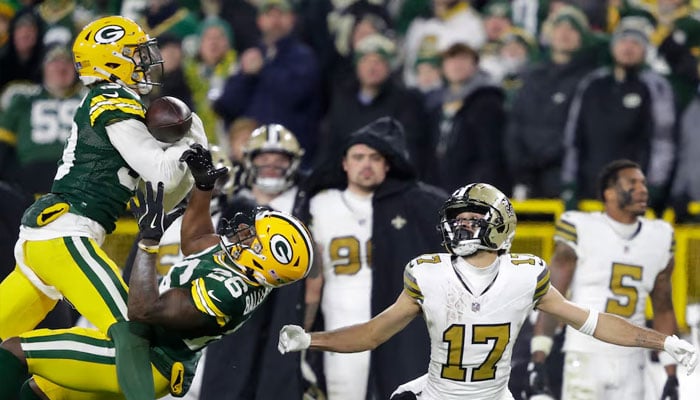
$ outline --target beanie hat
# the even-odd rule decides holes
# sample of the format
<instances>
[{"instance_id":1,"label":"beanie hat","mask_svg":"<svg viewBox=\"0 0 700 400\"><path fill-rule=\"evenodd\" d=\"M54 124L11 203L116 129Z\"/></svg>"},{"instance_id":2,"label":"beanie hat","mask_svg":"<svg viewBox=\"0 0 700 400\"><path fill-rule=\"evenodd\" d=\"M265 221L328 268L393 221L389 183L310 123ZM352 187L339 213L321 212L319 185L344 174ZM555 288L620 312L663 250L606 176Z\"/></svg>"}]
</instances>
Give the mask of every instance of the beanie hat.
<instances>
[{"instance_id":1,"label":"beanie hat","mask_svg":"<svg viewBox=\"0 0 700 400\"><path fill-rule=\"evenodd\" d=\"M391 65L396 55L396 46L393 40L392 40L387 37L380 34L371 34L361 40L356 46L354 50L355 52L355 64L365 55L374 53L383 57L389 65Z\"/></svg>"},{"instance_id":2,"label":"beanie hat","mask_svg":"<svg viewBox=\"0 0 700 400\"><path fill-rule=\"evenodd\" d=\"M613 45L619 39L624 37L631 38L637 41L645 47L649 44L649 37L653 30L653 28L646 18L638 16L629 16L622 19L613 33L612 40Z\"/></svg>"}]
</instances>

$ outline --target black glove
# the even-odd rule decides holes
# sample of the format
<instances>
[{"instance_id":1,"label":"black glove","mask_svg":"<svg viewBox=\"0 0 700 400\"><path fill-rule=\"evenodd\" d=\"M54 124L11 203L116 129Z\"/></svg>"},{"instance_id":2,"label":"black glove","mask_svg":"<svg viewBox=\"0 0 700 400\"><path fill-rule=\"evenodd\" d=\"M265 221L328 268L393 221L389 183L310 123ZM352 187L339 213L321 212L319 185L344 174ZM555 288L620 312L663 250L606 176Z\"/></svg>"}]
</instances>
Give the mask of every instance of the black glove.
<instances>
[{"instance_id":1,"label":"black glove","mask_svg":"<svg viewBox=\"0 0 700 400\"><path fill-rule=\"evenodd\" d=\"M552 394L549 383L548 374L544 363L529 362L527 371L528 373L528 397L536 395L547 395L551 396Z\"/></svg>"},{"instance_id":2,"label":"black glove","mask_svg":"<svg viewBox=\"0 0 700 400\"><path fill-rule=\"evenodd\" d=\"M139 226L141 238L159 241L165 231L172 223L176 219L184 213L185 208L178 208L167 214L164 213L163 202L164 186L162 182L158 182L157 191L154 195L151 182L146 182L146 192L145 196L141 191L137 191L138 206L132 197L130 201L130 206Z\"/></svg>"},{"instance_id":3,"label":"black glove","mask_svg":"<svg viewBox=\"0 0 700 400\"><path fill-rule=\"evenodd\" d=\"M677 377L674 375L669 375L665 384L662 391L661 400L678 400L679 397L678 390L679 383Z\"/></svg>"},{"instance_id":4,"label":"black glove","mask_svg":"<svg viewBox=\"0 0 700 400\"><path fill-rule=\"evenodd\" d=\"M217 180L228 173L228 168L224 167L216 169L212 161L211 153L200 144L195 143L187 150L183 153L179 160L187 164L195 181L196 187L203 191L209 191L213 189Z\"/></svg>"}]
</instances>

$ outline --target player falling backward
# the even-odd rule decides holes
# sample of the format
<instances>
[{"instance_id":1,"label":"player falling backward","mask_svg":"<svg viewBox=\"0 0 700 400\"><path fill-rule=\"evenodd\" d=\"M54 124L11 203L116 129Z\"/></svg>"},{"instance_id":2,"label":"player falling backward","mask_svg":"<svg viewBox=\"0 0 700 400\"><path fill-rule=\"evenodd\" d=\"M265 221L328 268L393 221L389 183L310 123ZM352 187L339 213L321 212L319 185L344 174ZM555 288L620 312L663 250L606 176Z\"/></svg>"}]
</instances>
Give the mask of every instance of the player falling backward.
<instances>
[{"instance_id":1,"label":"player falling backward","mask_svg":"<svg viewBox=\"0 0 700 400\"><path fill-rule=\"evenodd\" d=\"M523 322L533 307L558 317L583 333L613 344L665 350L691 373L698 362L697 349L684 340L632 324L617 316L586 309L565 299L550 283L548 268L543 260L534 255L508 253L517 222L511 203L502 192L488 184L476 183L467 185L455 191L440 210L440 230L448 253L420 255L407 264L404 275L404 289L394 304L367 322L330 331L307 333L297 325L287 325L280 331L279 348L281 353L310 349L340 352L359 352L374 349L405 327L413 318L422 314L426 321L431 340L431 355L427 374L398 388L391 399L483 399L496 400L514 399L507 389L513 345Z\"/></svg>"}]
</instances>

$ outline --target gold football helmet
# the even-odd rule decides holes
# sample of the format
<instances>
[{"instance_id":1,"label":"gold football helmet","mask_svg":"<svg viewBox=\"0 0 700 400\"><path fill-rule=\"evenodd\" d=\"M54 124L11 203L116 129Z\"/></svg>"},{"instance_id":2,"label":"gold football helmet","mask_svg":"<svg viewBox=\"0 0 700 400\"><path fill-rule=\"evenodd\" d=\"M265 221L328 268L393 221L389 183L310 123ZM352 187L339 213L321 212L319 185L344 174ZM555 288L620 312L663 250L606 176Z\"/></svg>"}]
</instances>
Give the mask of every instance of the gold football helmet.
<instances>
[{"instance_id":1,"label":"gold football helmet","mask_svg":"<svg viewBox=\"0 0 700 400\"><path fill-rule=\"evenodd\" d=\"M84 84L89 84L103 80L118 83L122 85L137 88L141 94L147 94L152 86L160 83L151 81L151 68L160 66L160 76L162 76L163 61L155 39L151 39L141 28L138 24L127 18L120 16L110 16L101 18L86 25L76 37L73 47L74 60L77 72Z\"/></svg>"},{"instance_id":2,"label":"gold football helmet","mask_svg":"<svg viewBox=\"0 0 700 400\"><path fill-rule=\"evenodd\" d=\"M460 256L470 255L478 250L487 250L496 251L509 249L514 235L517 222L516 215L509 200L502 192L491 185L483 183L473 183L457 189L444 204L440 211L440 224L437 226L443 237L443 245L450 253ZM464 212L471 212L482 214L483 218L472 222L471 229L465 229L463 222L456 219L459 214Z\"/></svg>"},{"instance_id":3,"label":"gold football helmet","mask_svg":"<svg viewBox=\"0 0 700 400\"><path fill-rule=\"evenodd\" d=\"M241 229L236 225L241 221L234 218L232 222L235 226L224 227L224 234L220 235L221 245L228 260L227 264L251 281L269 287L278 287L292 283L307 276L313 262L313 248L311 236L304 224L294 217L280 212L260 208L256 210L254 220L251 225Z\"/></svg>"},{"instance_id":4,"label":"gold football helmet","mask_svg":"<svg viewBox=\"0 0 700 400\"><path fill-rule=\"evenodd\" d=\"M287 189L293 185L304 152L295 136L290 130L279 124L268 124L255 129L248 140L243 150L245 167L247 175L246 184L249 186L255 185L262 190L272 194L277 194ZM258 168L252 163L256 155L265 152L274 152L284 154L290 157L291 161L289 168L283 172L282 177L265 177L259 176Z\"/></svg>"}]
</instances>

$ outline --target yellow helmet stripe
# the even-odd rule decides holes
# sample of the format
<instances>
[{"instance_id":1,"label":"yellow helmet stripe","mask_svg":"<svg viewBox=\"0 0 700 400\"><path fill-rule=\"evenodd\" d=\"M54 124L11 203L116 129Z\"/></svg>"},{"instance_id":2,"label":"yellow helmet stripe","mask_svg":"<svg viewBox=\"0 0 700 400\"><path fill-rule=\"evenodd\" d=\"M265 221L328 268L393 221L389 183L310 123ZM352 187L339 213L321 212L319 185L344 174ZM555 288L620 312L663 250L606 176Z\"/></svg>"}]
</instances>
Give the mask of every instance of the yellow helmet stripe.
<instances>
[{"instance_id":1,"label":"yellow helmet stripe","mask_svg":"<svg viewBox=\"0 0 700 400\"><path fill-rule=\"evenodd\" d=\"M308 245L309 246L303 246L307 248L309 260L309 264L312 264L313 258L313 252L311 251L312 241L309 233L306 227L302 224L295 218L291 218L285 214L280 212L274 211L269 211L270 215L281 219L286 221L296 229L300 234Z\"/></svg>"}]
</instances>

